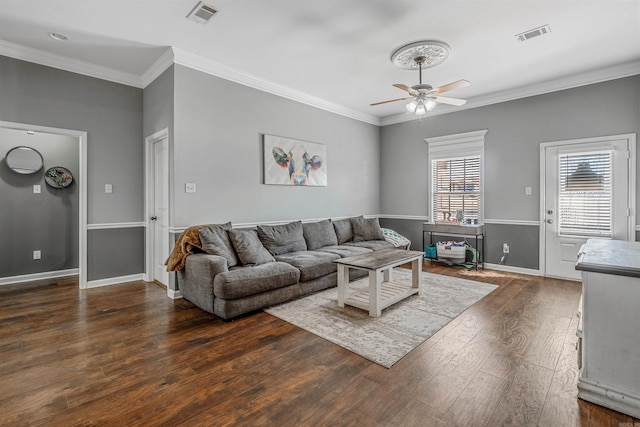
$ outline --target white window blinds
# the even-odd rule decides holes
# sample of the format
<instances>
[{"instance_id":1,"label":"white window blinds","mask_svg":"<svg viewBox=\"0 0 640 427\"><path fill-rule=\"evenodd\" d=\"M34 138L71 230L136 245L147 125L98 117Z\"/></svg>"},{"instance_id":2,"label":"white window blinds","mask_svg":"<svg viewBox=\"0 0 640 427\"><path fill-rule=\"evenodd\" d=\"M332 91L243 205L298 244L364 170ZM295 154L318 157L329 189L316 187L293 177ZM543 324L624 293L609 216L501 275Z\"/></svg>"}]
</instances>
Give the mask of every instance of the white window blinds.
<instances>
[{"instance_id":1,"label":"white window blinds","mask_svg":"<svg viewBox=\"0 0 640 427\"><path fill-rule=\"evenodd\" d=\"M572 235L612 237L612 187L611 183L612 167L612 151L591 152L563 154L559 155L559 169L558 234L563 235Z\"/></svg>"},{"instance_id":2,"label":"white window blinds","mask_svg":"<svg viewBox=\"0 0 640 427\"><path fill-rule=\"evenodd\" d=\"M452 221L458 221L468 223L481 223L480 212L481 194L480 165L481 159L478 155L458 158L438 159L432 161L432 203L433 209L432 216L435 222Z\"/></svg>"}]
</instances>

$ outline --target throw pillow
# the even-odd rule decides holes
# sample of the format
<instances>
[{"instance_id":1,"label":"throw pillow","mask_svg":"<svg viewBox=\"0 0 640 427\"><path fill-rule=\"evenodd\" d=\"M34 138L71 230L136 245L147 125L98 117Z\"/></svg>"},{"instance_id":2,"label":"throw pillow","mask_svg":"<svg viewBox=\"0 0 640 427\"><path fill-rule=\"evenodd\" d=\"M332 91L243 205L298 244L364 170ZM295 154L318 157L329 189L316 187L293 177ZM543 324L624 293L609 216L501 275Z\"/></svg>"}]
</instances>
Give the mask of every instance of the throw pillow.
<instances>
[{"instance_id":1,"label":"throw pillow","mask_svg":"<svg viewBox=\"0 0 640 427\"><path fill-rule=\"evenodd\" d=\"M372 218L368 219L362 218L352 218L353 236L354 234L353 241L355 242L373 240L385 240L377 218Z\"/></svg>"},{"instance_id":2,"label":"throw pillow","mask_svg":"<svg viewBox=\"0 0 640 427\"><path fill-rule=\"evenodd\" d=\"M308 249L303 235L302 222L297 221L286 224L273 226L263 225L258 225L257 228L258 237L266 249L273 255L279 255L297 251L304 251Z\"/></svg>"},{"instance_id":3,"label":"throw pillow","mask_svg":"<svg viewBox=\"0 0 640 427\"><path fill-rule=\"evenodd\" d=\"M342 244L346 242L349 242L353 240L353 231L352 226L351 219L359 218L363 218L361 215L360 217L356 217L349 219L337 220L333 221L333 225L338 239L338 244Z\"/></svg>"},{"instance_id":4,"label":"throw pillow","mask_svg":"<svg viewBox=\"0 0 640 427\"><path fill-rule=\"evenodd\" d=\"M313 250L321 247L334 245L338 244L336 233L330 219L311 223L302 223L303 234L308 250Z\"/></svg>"},{"instance_id":5,"label":"throw pillow","mask_svg":"<svg viewBox=\"0 0 640 427\"><path fill-rule=\"evenodd\" d=\"M204 227L199 230L199 235L203 250L208 254L221 256L226 258L228 268L238 265L238 259L236 253L230 240L227 231L232 229L232 225L229 221L228 223L211 225Z\"/></svg>"},{"instance_id":6,"label":"throw pillow","mask_svg":"<svg viewBox=\"0 0 640 427\"><path fill-rule=\"evenodd\" d=\"M265 248L258 237L256 230L252 229L245 230L239 229L232 229L227 232L240 260L243 265L258 265L270 262L274 262L275 260Z\"/></svg>"}]
</instances>

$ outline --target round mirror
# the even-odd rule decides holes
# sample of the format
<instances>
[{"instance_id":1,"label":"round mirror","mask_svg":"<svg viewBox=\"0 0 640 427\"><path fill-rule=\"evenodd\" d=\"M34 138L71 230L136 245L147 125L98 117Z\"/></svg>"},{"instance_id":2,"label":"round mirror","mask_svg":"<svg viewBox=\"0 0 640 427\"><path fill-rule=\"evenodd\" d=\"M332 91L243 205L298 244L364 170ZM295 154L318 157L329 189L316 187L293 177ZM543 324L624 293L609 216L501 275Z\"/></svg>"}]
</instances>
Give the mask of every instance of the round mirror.
<instances>
[{"instance_id":1,"label":"round mirror","mask_svg":"<svg viewBox=\"0 0 640 427\"><path fill-rule=\"evenodd\" d=\"M6 162L9 168L14 171L21 174L32 174L38 172L43 166L43 157L38 151L32 148L24 146L19 146L11 149L6 156Z\"/></svg>"}]
</instances>

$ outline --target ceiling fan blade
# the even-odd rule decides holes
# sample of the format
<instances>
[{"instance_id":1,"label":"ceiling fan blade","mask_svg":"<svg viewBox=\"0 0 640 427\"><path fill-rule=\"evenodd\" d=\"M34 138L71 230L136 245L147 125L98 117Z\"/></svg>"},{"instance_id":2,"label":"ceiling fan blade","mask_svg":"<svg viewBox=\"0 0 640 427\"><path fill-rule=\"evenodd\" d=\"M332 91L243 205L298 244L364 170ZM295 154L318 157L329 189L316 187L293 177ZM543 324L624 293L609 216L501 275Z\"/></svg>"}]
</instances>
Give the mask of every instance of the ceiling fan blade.
<instances>
[{"instance_id":1,"label":"ceiling fan blade","mask_svg":"<svg viewBox=\"0 0 640 427\"><path fill-rule=\"evenodd\" d=\"M433 98L436 102L446 104L457 106L461 106L465 104L466 104L467 101L462 99L453 98L440 96L434 96Z\"/></svg>"},{"instance_id":2,"label":"ceiling fan blade","mask_svg":"<svg viewBox=\"0 0 640 427\"><path fill-rule=\"evenodd\" d=\"M452 90L466 87L470 85L470 81L462 79L464 80L458 80L458 81L447 84L434 89L433 93L437 94Z\"/></svg>"},{"instance_id":3,"label":"ceiling fan blade","mask_svg":"<svg viewBox=\"0 0 640 427\"><path fill-rule=\"evenodd\" d=\"M412 95L416 94L420 93L419 92L403 84L394 84L393 86L407 92L408 93Z\"/></svg>"},{"instance_id":4,"label":"ceiling fan blade","mask_svg":"<svg viewBox=\"0 0 640 427\"><path fill-rule=\"evenodd\" d=\"M404 98L400 98L384 101L371 104L370 105L370 106L374 106L389 103L404 100L411 99L411 97L402 97Z\"/></svg>"}]
</instances>

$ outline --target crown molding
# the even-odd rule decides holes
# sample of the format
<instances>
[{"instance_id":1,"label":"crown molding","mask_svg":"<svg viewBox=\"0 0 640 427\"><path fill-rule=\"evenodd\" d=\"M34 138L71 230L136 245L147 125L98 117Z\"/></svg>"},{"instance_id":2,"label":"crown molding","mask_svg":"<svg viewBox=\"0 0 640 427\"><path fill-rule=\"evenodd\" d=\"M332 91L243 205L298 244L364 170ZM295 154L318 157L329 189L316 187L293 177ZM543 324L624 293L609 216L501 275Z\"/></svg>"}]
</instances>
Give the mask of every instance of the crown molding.
<instances>
[{"instance_id":1,"label":"crown molding","mask_svg":"<svg viewBox=\"0 0 640 427\"><path fill-rule=\"evenodd\" d=\"M127 73L64 56L52 54L48 52L37 49L27 47L2 40L0 40L0 54L9 57L58 69L113 82L133 87L142 88L142 81L140 77L134 74Z\"/></svg>"},{"instance_id":2,"label":"crown molding","mask_svg":"<svg viewBox=\"0 0 640 427\"><path fill-rule=\"evenodd\" d=\"M417 120L414 114L405 113L381 118L342 106L259 78L242 72L215 61L207 59L180 49L171 47L140 76L106 67L9 42L0 39L0 54L9 57L138 88L145 88L174 63L288 99L356 120L378 126L383 126ZM543 94L640 74L640 61L632 62L564 77L535 85L500 92L470 99L464 106L458 107L442 105L430 112L426 118Z\"/></svg>"},{"instance_id":3,"label":"crown molding","mask_svg":"<svg viewBox=\"0 0 640 427\"><path fill-rule=\"evenodd\" d=\"M498 92L491 95L472 98L463 106L459 107L440 105L428 114L426 118L435 116L509 101L564 90L640 74L640 60L592 71L585 72L515 89ZM380 119L380 126L385 126L419 119L414 114L405 113L386 117Z\"/></svg>"},{"instance_id":4,"label":"crown molding","mask_svg":"<svg viewBox=\"0 0 640 427\"><path fill-rule=\"evenodd\" d=\"M174 64L174 53L172 48L168 47L162 56L157 60L142 74L141 79L142 87L145 88L150 84L163 73L167 69Z\"/></svg>"},{"instance_id":5,"label":"crown molding","mask_svg":"<svg viewBox=\"0 0 640 427\"><path fill-rule=\"evenodd\" d=\"M252 75L244 73L220 63L191 53L177 48L173 48L174 58L174 63L215 76L282 97L330 112L367 123L380 126L380 118L344 107L316 97L264 80Z\"/></svg>"}]
</instances>

